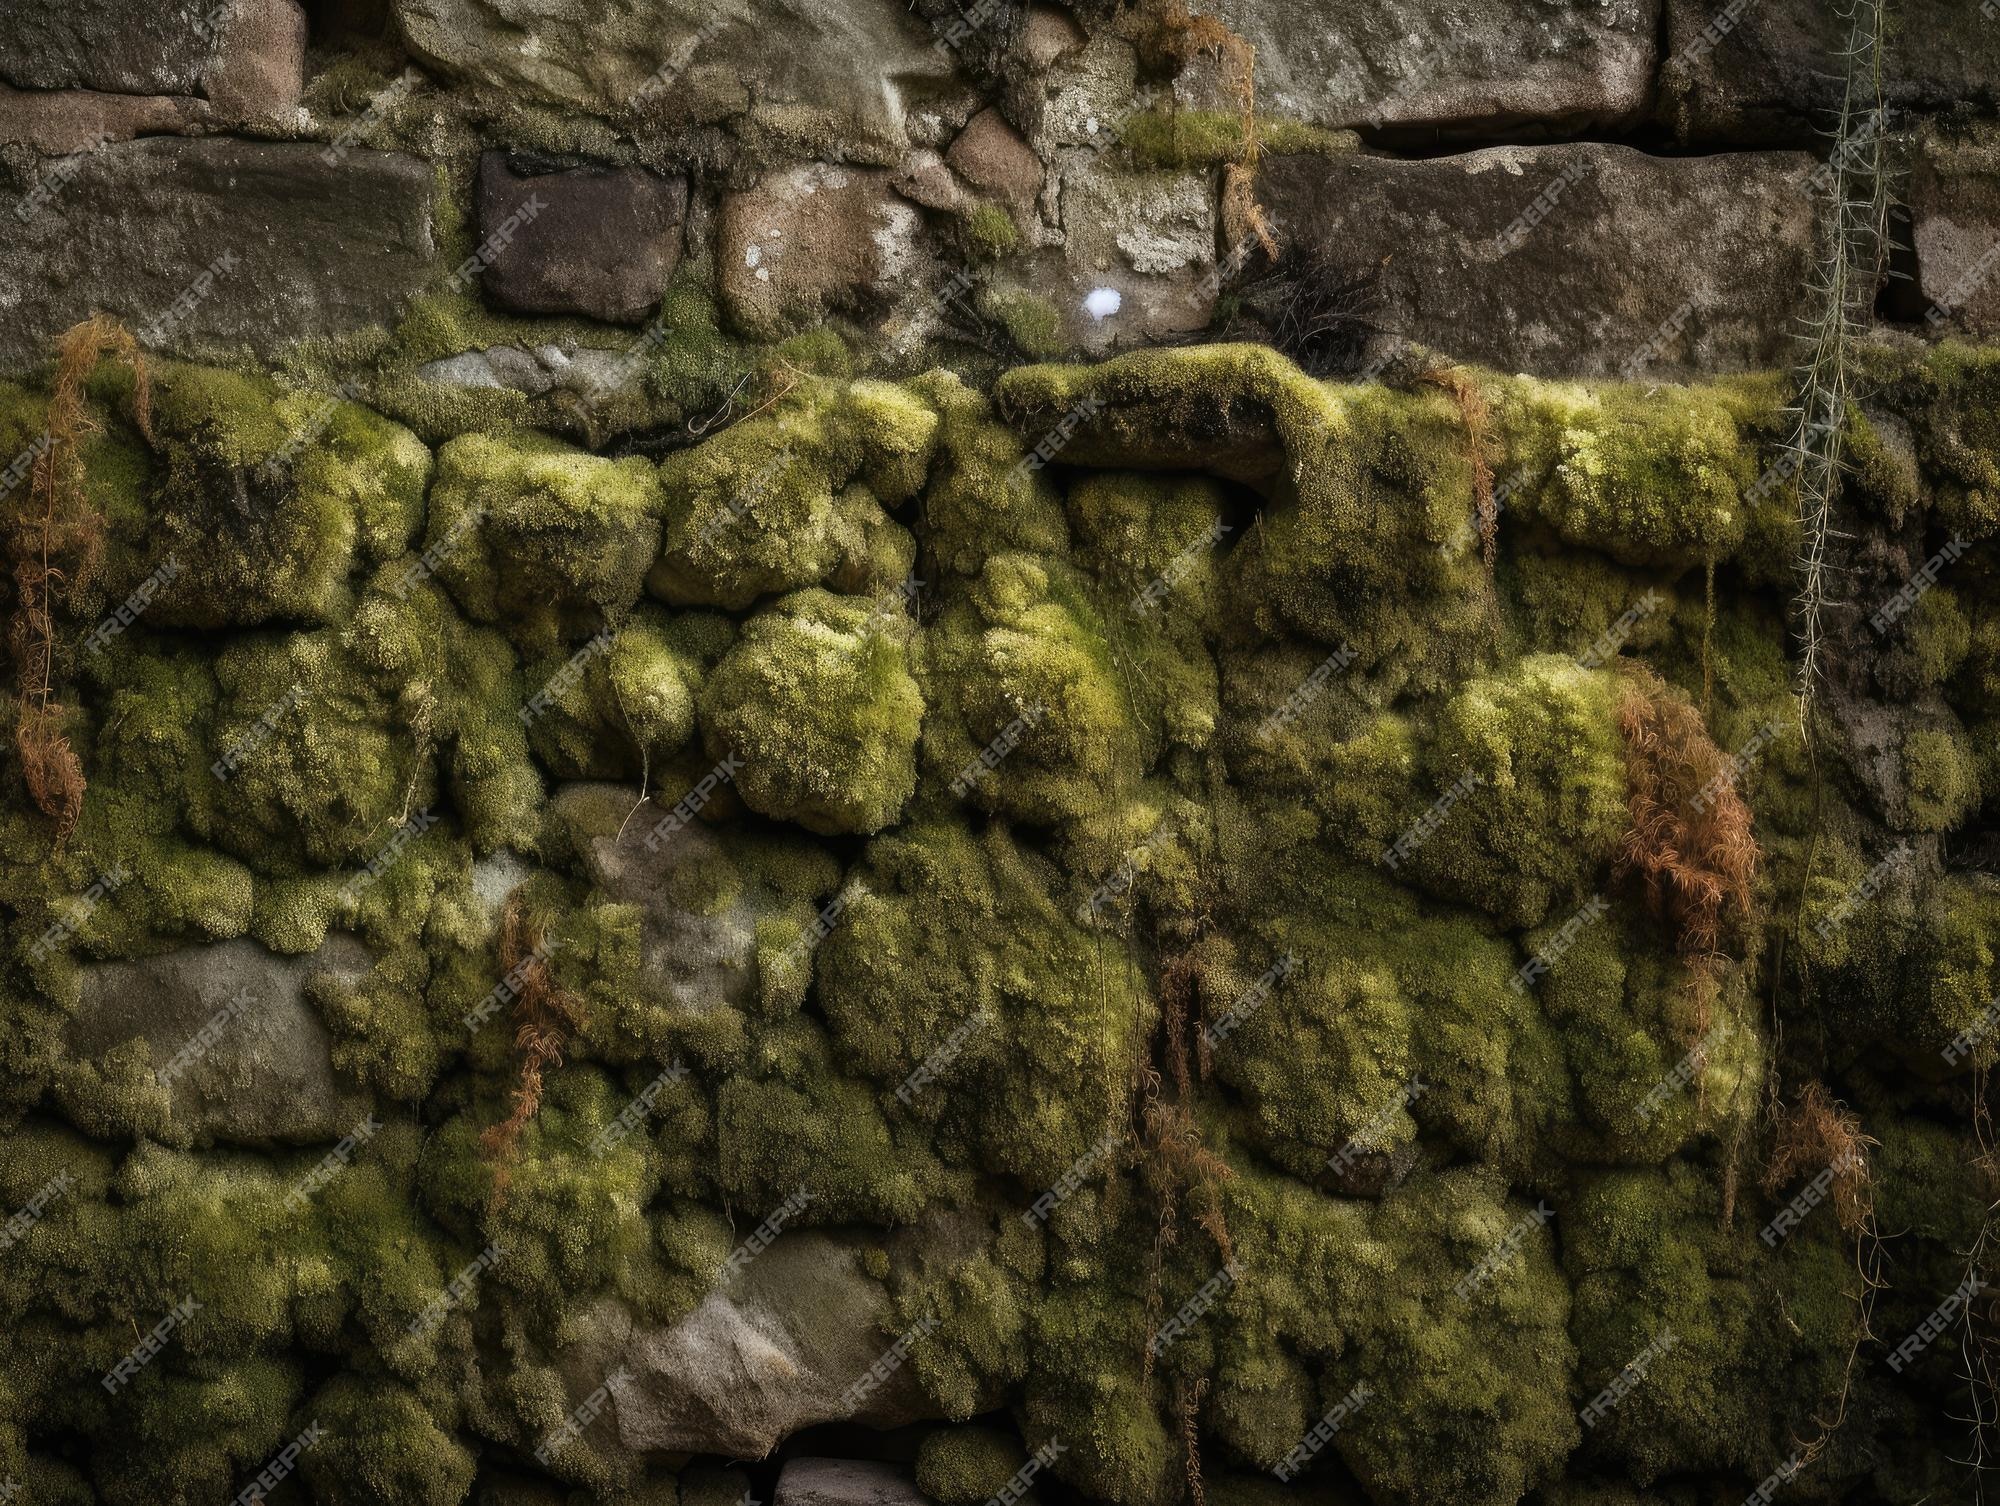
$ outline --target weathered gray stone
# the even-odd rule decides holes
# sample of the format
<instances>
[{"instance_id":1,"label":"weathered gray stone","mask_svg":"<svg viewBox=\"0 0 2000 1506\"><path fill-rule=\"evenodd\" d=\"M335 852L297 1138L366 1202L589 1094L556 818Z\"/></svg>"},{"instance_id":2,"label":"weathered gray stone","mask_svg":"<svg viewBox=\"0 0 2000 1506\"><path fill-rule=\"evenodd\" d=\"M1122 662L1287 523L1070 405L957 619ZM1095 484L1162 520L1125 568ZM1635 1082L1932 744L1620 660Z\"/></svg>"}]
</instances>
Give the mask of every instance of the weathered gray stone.
<instances>
[{"instance_id":1,"label":"weathered gray stone","mask_svg":"<svg viewBox=\"0 0 2000 1506\"><path fill-rule=\"evenodd\" d=\"M0 77L21 88L50 89L83 88L134 94L194 94L215 56L229 8L218 0L164 0L146 5L127 0L11 0L0 15Z\"/></svg>"},{"instance_id":2,"label":"weathered gray stone","mask_svg":"<svg viewBox=\"0 0 2000 1506\"><path fill-rule=\"evenodd\" d=\"M1823 147L1814 133L1827 127L1840 99L1840 56L1847 43L1841 8L1815 0L1667 0L1667 56L1661 72L1661 112L1684 139L1700 142L1750 142L1773 140ZM1890 106L1927 110L1969 107L1989 114L2000 108L2000 17L1985 14L1983 0L1898 0L1886 49L1884 91Z\"/></svg>"},{"instance_id":3,"label":"weathered gray stone","mask_svg":"<svg viewBox=\"0 0 2000 1506\"><path fill-rule=\"evenodd\" d=\"M140 96L203 95L232 110L248 99L262 104L287 91L295 100L301 84L306 31L305 12L292 0L12 0L0 12L0 80L21 89L98 91Z\"/></svg>"},{"instance_id":4,"label":"weathered gray stone","mask_svg":"<svg viewBox=\"0 0 2000 1506\"><path fill-rule=\"evenodd\" d=\"M2000 334L2000 132L1989 131L1973 136L1933 137L1922 142L1911 173L1907 197L1918 267L1917 290L1925 304L1926 325L1980 335Z\"/></svg>"},{"instance_id":5,"label":"weathered gray stone","mask_svg":"<svg viewBox=\"0 0 2000 1506\"><path fill-rule=\"evenodd\" d=\"M1043 71L1087 42L1087 36L1068 13L1050 4L1031 3L1026 10L1020 45L1023 54L1032 70Z\"/></svg>"},{"instance_id":6,"label":"weathered gray stone","mask_svg":"<svg viewBox=\"0 0 2000 1506\"><path fill-rule=\"evenodd\" d=\"M234 0L223 26L219 49L202 77L201 88L219 122L236 123L253 120L296 103L303 91L307 24L305 12L295 0Z\"/></svg>"},{"instance_id":7,"label":"weathered gray stone","mask_svg":"<svg viewBox=\"0 0 2000 1506\"><path fill-rule=\"evenodd\" d=\"M1062 147L1104 145L1115 137L1119 122L1136 107L1137 55L1131 43L1103 34L1055 62L1023 103L1022 124L1037 153L1050 158Z\"/></svg>"},{"instance_id":8,"label":"weathered gray stone","mask_svg":"<svg viewBox=\"0 0 2000 1506\"><path fill-rule=\"evenodd\" d=\"M718 236L718 276L724 307L740 330L757 338L773 338L809 326L834 311L872 322L925 281L920 212L894 192L891 173L815 163L771 173L754 188L723 199Z\"/></svg>"},{"instance_id":9,"label":"weathered gray stone","mask_svg":"<svg viewBox=\"0 0 2000 1506\"><path fill-rule=\"evenodd\" d=\"M414 50L445 74L517 98L605 114L680 123L743 120L824 150L842 146L853 160L892 163L911 145L906 116L918 101L941 92L968 92L955 75L951 59L899 0L743 0L725 7L708 0L394 0L393 9Z\"/></svg>"},{"instance_id":10,"label":"weathered gray stone","mask_svg":"<svg viewBox=\"0 0 2000 1506\"><path fill-rule=\"evenodd\" d=\"M966 204L966 190L936 151L925 147L914 152L894 171L892 185L899 194L917 204L944 212L957 212Z\"/></svg>"},{"instance_id":11,"label":"weathered gray stone","mask_svg":"<svg viewBox=\"0 0 2000 1506\"><path fill-rule=\"evenodd\" d=\"M1470 7L1445 0L1219 0L1200 8L1220 18L1254 47L1258 110L1329 127L1396 126L1452 128L1529 121L1569 130L1634 120L1646 109L1657 53L1661 0L1524 0L1517 4ZM1196 103L1223 109L1230 106L1213 85Z\"/></svg>"},{"instance_id":12,"label":"weathered gray stone","mask_svg":"<svg viewBox=\"0 0 2000 1506\"><path fill-rule=\"evenodd\" d=\"M560 389L591 395L616 384L626 365L621 352L547 344L529 350L506 345L462 353L423 364L416 373L420 379L440 385L478 389L510 389L535 397Z\"/></svg>"},{"instance_id":13,"label":"weathered gray stone","mask_svg":"<svg viewBox=\"0 0 2000 1506\"><path fill-rule=\"evenodd\" d=\"M236 939L139 960L92 965L84 971L80 1006L68 1025L70 1051L91 1060L135 1038L145 1043L154 1073L170 1093L173 1125L196 1139L245 1144L298 1144L339 1139L367 1111L372 1100L335 1073L328 1034L305 991L315 974L357 979L373 965L369 952L353 937L334 935L310 957L282 957L247 939Z\"/></svg>"},{"instance_id":14,"label":"weathered gray stone","mask_svg":"<svg viewBox=\"0 0 2000 1506\"><path fill-rule=\"evenodd\" d=\"M937 1415L906 1364L860 1395L850 1393L889 1348L899 1330L885 1287L865 1273L859 1242L815 1231L786 1232L753 1258L739 1262L693 1312L667 1328L646 1327L613 1298L600 1303L582 1318L579 1338L561 1357L576 1394L586 1394L608 1375L619 1444L636 1452L705 1452L745 1459L761 1458L791 1433L819 1423L847 1419L879 1427L897 1426Z\"/></svg>"},{"instance_id":15,"label":"weathered gray stone","mask_svg":"<svg viewBox=\"0 0 2000 1506\"><path fill-rule=\"evenodd\" d=\"M1211 318L1217 294L1214 277L1216 234L1215 200L1209 175L1191 171L1128 171L1110 166L1101 155L1080 154L1061 180L1061 220L1066 243L1063 273L1029 281L1057 299L1069 343L1092 353L1147 344L1203 328ZM1107 293L1116 294L1116 312L1093 314L1088 301L1095 292L1103 308Z\"/></svg>"},{"instance_id":16,"label":"weathered gray stone","mask_svg":"<svg viewBox=\"0 0 2000 1506\"><path fill-rule=\"evenodd\" d=\"M153 139L102 148L79 159L69 181L22 217L14 211L36 191L0 194L0 265L36 269L34 276L0 279L0 363L16 367L40 360L51 337L96 309L119 315L153 348L178 356L240 345L268 358L299 337L342 334L390 320L421 290L433 257L431 168L415 157L356 149L330 164L319 147L217 139Z\"/></svg>"},{"instance_id":17,"label":"weathered gray stone","mask_svg":"<svg viewBox=\"0 0 2000 1506\"><path fill-rule=\"evenodd\" d=\"M884 1462L833 1458L802 1457L787 1461L779 1476L773 1506L930 1506L928 1499L917 1488L913 1473L907 1467Z\"/></svg>"},{"instance_id":18,"label":"weathered gray stone","mask_svg":"<svg viewBox=\"0 0 2000 1506\"><path fill-rule=\"evenodd\" d=\"M1446 353L1513 371L1577 377L1617 375L1635 360L1648 376L1781 365L1804 277L1814 218L1805 178L1814 164L1801 153L1756 153L1668 159L1613 145L1575 144L1544 147L1501 147L1425 161L1304 156L1268 159L1258 178L1258 193L1284 245L1314 250L1356 274L1380 269L1378 325Z\"/></svg>"},{"instance_id":19,"label":"weathered gray stone","mask_svg":"<svg viewBox=\"0 0 2000 1506\"><path fill-rule=\"evenodd\" d=\"M652 831L673 808L673 798L639 805L638 791L617 784L580 782L563 786L552 800L552 816L567 825L589 876L608 897L641 910L640 978L647 991L662 1002L694 1014L750 1003L758 986L756 925L761 918L786 912L778 898L739 872L719 838L699 821L691 820L663 838L655 838Z\"/></svg>"},{"instance_id":20,"label":"weathered gray stone","mask_svg":"<svg viewBox=\"0 0 2000 1506\"><path fill-rule=\"evenodd\" d=\"M488 152L482 156L477 193L478 230L487 263L480 278L487 299L505 309L538 314L572 313L610 323L639 323L658 305L681 254L681 230L687 202L687 181L638 168L581 168L535 174L516 172L503 152Z\"/></svg>"}]
</instances>

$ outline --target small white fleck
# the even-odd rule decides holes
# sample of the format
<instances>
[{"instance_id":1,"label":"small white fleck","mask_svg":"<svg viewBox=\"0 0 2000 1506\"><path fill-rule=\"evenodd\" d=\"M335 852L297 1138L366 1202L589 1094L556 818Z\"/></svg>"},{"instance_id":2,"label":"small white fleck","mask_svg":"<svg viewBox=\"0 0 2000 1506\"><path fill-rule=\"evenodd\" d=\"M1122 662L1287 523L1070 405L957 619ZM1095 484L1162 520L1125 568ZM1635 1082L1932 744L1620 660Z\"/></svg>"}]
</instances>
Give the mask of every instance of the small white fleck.
<instances>
[{"instance_id":1,"label":"small white fleck","mask_svg":"<svg viewBox=\"0 0 2000 1506\"><path fill-rule=\"evenodd\" d=\"M761 259L761 248L757 243L753 242L747 245L745 251L745 265L754 268L759 266Z\"/></svg>"},{"instance_id":2,"label":"small white fleck","mask_svg":"<svg viewBox=\"0 0 2000 1506\"><path fill-rule=\"evenodd\" d=\"M1122 297L1118 290L1111 288L1096 288L1085 298L1083 308L1095 320L1101 320L1118 312L1122 303Z\"/></svg>"},{"instance_id":3,"label":"small white fleck","mask_svg":"<svg viewBox=\"0 0 2000 1506\"><path fill-rule=\"evenodd\" d=\"M755 275L757 279L762 282L768 282L770 279L770 272L768 268L760 267L756 269Z\"/></svg>"}]
</instances>

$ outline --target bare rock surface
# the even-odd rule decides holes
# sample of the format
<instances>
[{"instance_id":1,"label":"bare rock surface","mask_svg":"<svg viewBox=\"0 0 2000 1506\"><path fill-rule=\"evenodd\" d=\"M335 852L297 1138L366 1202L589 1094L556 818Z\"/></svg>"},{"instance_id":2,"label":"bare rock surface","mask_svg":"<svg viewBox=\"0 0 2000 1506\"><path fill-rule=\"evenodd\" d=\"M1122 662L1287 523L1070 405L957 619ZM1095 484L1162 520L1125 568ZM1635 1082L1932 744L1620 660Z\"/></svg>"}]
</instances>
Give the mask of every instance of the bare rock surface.
<instances>
[{"instance_id":1,"label":"bare rock surface","mask_svg":"<svg viewBox=\"0 0 2000 1506\"><path fill-rule=\"evenodd\" d=\"M367 1111L371 1100L334 1071L328 1033L306 991L316 974L352 981L368 972L371 955L354 937L335 935L309 957L284 957L242 937L144 959L94 965L85 970L80 1004L68 1027L69 1047L82 1058L97 1058L135 1039L144 1043L155 1077L170 1093L173 1123L197 1139L252 1145L299 1144L336 1140Z\"/></svg>"},{"instance_id":2,"label":"bare rock surface","mask_svg":"<svg viewBox=\"0 0 2000 1506\"><path fill-rule=\"evenodd\" d=\"M619 1441L627 1449L646 1452L705 1452L746 1459L761 1458L793 1432L824 1422L847 1419L878 1427L899 1426L934 1414L906 1364L859 1396L850 1393L895 1342L897 1329L885 1288L863 1271L858 1245L829 1233L806 1231L784 1234L753 1258L740 1261L690 1315L665 1328L647 1328L613 1299L600 1304L583 1319L583 1336L563 1357L574 1385L609 1374Z\"/></svg>"},{"instance_id":3,"label":"bare rock surface","mask_svg":"<svg viewBox=\"0 0 2000 1506\"><path fill-rule=\"evenodd\" d=\"M1513 371L1563 377L1619 376L1633 366L1649 377L1781 365L1804 281L1813 223L1809 157L1786 152L1664 159L1617 145L1567 144L1542 147L1499 147L1420 161L1299 156L1270 160L1259 175L1259 194L1283 241L1313 247L1353 276L1375 276L1380 303L1376 324L1451 355Z\"/></svg>"},{"instance_id":4,"label":"bare rock surface","mask_svg":"<svg viewBox=\"0 0 2000 1506\"><path fill-rule=\"evenodd\" d=\"M0 281L0 363L17 367L41 359L51 337L98 309L121 316L149 348L180 356L246 347L259 356L274 355L301 337L342 334L392 320L421 289L434 257L432 171L426 163L402 154L353 149L333 161L318 146L233 140L152 138L86 153L57 189L30 203L32 191L0 194L0 264L37 267L37 276Z\"/></svg>"}]
</instances>

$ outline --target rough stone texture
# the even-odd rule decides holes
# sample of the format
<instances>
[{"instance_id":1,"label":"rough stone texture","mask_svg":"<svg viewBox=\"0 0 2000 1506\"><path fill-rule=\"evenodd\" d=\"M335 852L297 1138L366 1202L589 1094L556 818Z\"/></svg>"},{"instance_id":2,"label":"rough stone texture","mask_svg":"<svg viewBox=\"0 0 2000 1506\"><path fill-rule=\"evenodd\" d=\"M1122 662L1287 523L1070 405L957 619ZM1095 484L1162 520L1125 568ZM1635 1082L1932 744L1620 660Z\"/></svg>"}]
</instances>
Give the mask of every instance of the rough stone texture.
<instances>
[{"instance_id":1,"label":"rough stone texture","mask_svg":"<svg viewBox=\"0 0 2000 1506\"><path fill-rule=\"evenodd\" d=\"M477 199L479 244L491 247L491 260L481 276L485 297L503 308L525 313L576 314L610 323L639 323L659 303L681 255L681 229L687 201L687 181L638 168L582 168L534 174L514 171L505 153L495 151L481 158ZM527 216L509 233L501 229L519 211Z\"/></svg>"},{"instance_id":2,"label":"rough stone texture","mask_svg":"<svg viewBox=\"0 0 2000 1506\"><path fill-rule=\"evenodd\" d=\"M144 1040L155 1073L166 1067L234 999L243 1001L235 1016L213 1031L214 1040L168 1082L174 1124L196 1138L248 1144L336 1141L368 1108L371 1101L335 1073L326 1029L305 993L308 980L321 972L354 979L366 973L373 960L358 940L337 934L308 957L284 958L247 939L236 939L135 961L99 964L85 970L80 1005L69 1026L68 1044L81 1057L98 1058L125 1041Z\"/></svg>"},{"instance_id":3,"label":"rough stone texture","mask_svg":"<svg viewBox=\"0 0 2000 1506\"><path fill-rule=\"evenodd\" d=\"M1112 139L1118 122L1134 108L1138 66L1137 55L1131 44L1110 36L1098 36L1052 65L1023 103L1021 122L1038 153L1051 158L1061 147L1105 144Z\"/></svg>"},{"instance_id":4,"label":"rough stone texture","mask_svg":"<svg viewBox=\"0 0 2000 1506\"><path fill-rule=\"evenodd\" d=\"M723 908L691 909L677 902L676 878L719 853L718 839L704 826L691 822L649 851L645 840L667 809L649 804L627 822L638 792L612 784L578 784L565 787L556 797L557 808L584 830L602 833L582 842L584 861L594 881L615 900L637 906L641 910L640 976L656 996L680 1009L703 1014L720 1006L746 1004L756 990L756 925L760 911L748 889Z\"/></svg>"},{"instance_id":5,"label":"rough stone texture","mask_svg":"<svg viewBox=\"0 0 2000 1506\"><path fill-rule=\"evenodd\" d=\"M90 149L107 142L129 141L142 134L179 134L210 119L213 113L205 100L177 96L133 95L83 90L35 91L0 85L0 144L22 144L54 157Z\"/></svg>"},{"instance_id":6,"label":"rough stone texture","mask_svg":"<svg viewBox=\"0 0 2000 1506\"><path fill-rule=\"evenodd\" d=\"M1661 0L1531 0L1525 4L1469 7L1440 0L1219 0L1206 7L1256 48L1257 106L1265 112L1327 126L1461 126L1533 120L1569 128L1634 120L1645 110L1656 60Z\"/></svg>"},{"instance_id":7,"label":"rough stone texture","mask_svg":"<svg viewBox=\"0 0 2000 1506\"><path fill-rule=\"evenodd\" d=\"M1008 123L998 108L988 108L973 117L947 151L944 161L971 187L1004 203L1021 215L1031 212L1044 183L1044 166L1024 138Z\"/></svg>"},{"instance_id":8,"label":"rough stone texture","mask_svg":"<svg viewBox=\"0 0 2000 1506\"><path fill-rule=\"evenodd\" d=\"M1910 178L1907 198L1918 264L1917 291L1925 306L1927 325L1945 324L1982 336L2000 333L2000 133L1988 132L1975 138L1927 139L1920 148Z\"/></svg>"},{"instance_id":9,"label":"rough stone texture","mask_svg":"<svg viewBox=\"0 0 2000 1506\"><path fill-rule=\"evenodd\" d=\"M515 97L606 114L715 122L740 116L796 139L828 147L840 142L865 161L891 162L910 146L909 113L930 95L963 91L947 54L931 45L930 32L896 0L749 0L720 15L710 0L394 0L394 12L415 51L444 74Z\"/></svg>"},{"instance_id":10,"label":"rough stone texture","mask_svg":"<svg viewBox=\"0 0 2000 1506\"><path fill-rule=\"evenodd\" d=\"M1216 222L1208 175L1196 172L1134 172L1117 169L1095 156L1083 158L1065 175L1061 191L1067 282L1059 301L1068 337L1076 347L1093 352L1137 345L1202 328L1214 310ZM1121 302L1117 313L1098 320L1085 311L1084 300L1096 288L1117 291Z\"/></svg>"},{"instance_id":11,"label":"rough stone texture","mask_svg":"<svg viewBox=\"0 0 2000 1506\"><path fill-rule=\"evenodd\" d=\"M895 171L892 180L895 190L904 197L927 208L955 213L965 206L967 199L965 188L938 153L928 147L913 152Z\"/></svg>"},{"instance_id":12,"label":"rough stone texture","mask_svg":"<svg viewBox=\"0 0 2000 1506\"><path fill-rule=\"evenodd\" d=\"M746 1459L761 1458L794 1431L826 1421L849 1419L877 1427L897 1426L936 1414L905 1365L854 1409L842 1396L882 1356L898 1329L884 1287L863 1272L858 1245L828 1234L809 1231L785 1234L717 1285L691 1314L667 1328L647 1328L616 1300L602 1302L581 1319L581 1337L563 1356L564 1369L582 1396L616 1367L626 1374L610 1382L619 1441L628 1449L649 1452L706 1452Z\"/></svg>"},{"instance_id":13,"label":"rough stone texture","mask_svg":"<svg viewBox=\"0 0 2000 1506\"><path fill-rule=\"evenodd\" d=\"M21 89L54 90L80 89L132 95L204 95L215 99L219 89L235 100L251 93L263 97L289 83L292 98L298 93L306 34L305 14L292 0L173 0L137 5L128 0L12 0L0 13L0 79Z\"/></svg>"},{"instance_id":14,"label":"rough stone texture","mask_svg":"<svg viewBox=\"0 0 2000 1506\"><path fill-rule=\"evenodd\" d=\"M1267 161L1258 192L1283 241L1318 247L1356 273L1380 267L1378 325L1457 357L1544 375L1615 375L1680 314L1685 326L1645 363L1650 375L1782 364L1811 239L1811 202L1803 182L1812 162L1800 154L1775 153L1665 159L1616 145L1495 148L1426 161L1292 157ZM1545 216L1514 245L1502 239L1554 184Z\"/></svg>"},{"instance_id":15,"label":"rough stone texture","mask_svg":"<svg viewBox=\"0 0 2000 1506\"><path fill-rule=\"evenodd\" d=\"M155 139L104 148L79 160L74 177L25 221L13 212L25 193L0 194L0 264L38 269L35 278L0 281L0 363L18 367L41 358L49 339L96 308L118 314L169 354L240 344L265 357L303 336L340 334L390 319L420 290L434 254L431 206L435 185L428 165L402 154L354 150L330 166L319 148L306 145L217 140ZM184 316L159 325L206 271L228 258Z\"/></svg>"},{"instance_id":16,"label":"rough stone texture","mask_svg":"<svg viewBox=\"0 0 2000 1506\"><path fill-rule=\"evenodd\" d=\"M773 1506L929 1506L929 1500L918 1490L912 1473L902 1466L874 1461L828 1458L802 1457L788 1461L779 1475Z\"/></svg>"},{"instance_id":17,"label":"rough stone texture","mask_svg":"<svg viewBox=\"0 0 2000 1506\"><path fill-rule=\"evenodd\" d=\"M1029 5L1025 15L1020 46L1029 67L1038 72L1043 71L1087 41L1086 34L1066 12L1051 5L1036 3Z\"/></svg>"},{"instance_id":18,"label":"rough stone texture","mask_svg":"<svg viewBox=\"0 0 2000 1506\"><path fill-rule=\"evenodd\" d=\"M249 121L296 103L304 87L305 50L308 37L307 17L295 0L233 0L216 57L202 77L202 90L221 122Z\"/></svg>"},{"instance_id":19,"label":"rough stone texture","mask_svg":"<svg viewBox=\"0 0 2000 1506\"><path fill-rule=\"evenodd\" d=\"M209 20L218 8L214 0L167 0L160 4L136 5L127 0L11 0L0 15L0 78L22 88L51 89L84 88L134 94L194 94L215 55L222 30Z\"/></svg>"},{"instance_id":20,"label":"rough stone texture","mask_svg":"<svg viewBox=\"0 0 2000 1506\"><path fill-rule=\"evenodd\" d=\"M718 238L718 276L723 303L736 325L747 334L768 338L805 328L833 310L868 319L878 318L897 297L920 284L920 212L894 192L890 173L815 163L769 174L756 188L723 199Z\"/></svg>"},{"instance_id":21,"label":"rough stone texture","mask_svg":"<svg viewBox=\"0 0 2000 1506\"><path fill-rule=\"evenodd\" d=\"M560 388L593 393L616 381L624 366L624 357L618 352L593 349L574 349L547 343L529 350L505 345L467 352L426 363L415 372L421 380L440 385L476 389L510 389L535 397Z\"/></svg>"},{"instance_id":22,"label":"rough stone texture","mask_svg":"<svg viewBox=\"0 0 2000 1506\"><path fill-rule=\"evenodd\" d=\"M1710 29L1724 6L1712 0L1667 0L1667 58L1661 74L1661 112L1685 140L1705 142L1781 140L1824 149L1814 132L1825 128L1840 98L1838 57L1845 45L1846 30L1837 8L1812 0L1763 0L1739 10L1734 26L1721 36ZM2000 17L1982 14L1983 0L1898 0L1885 59L1885 95L1892 106L1939 111L1963 104L1990 114L2000 104Z\"/></svg>"}]
</instances>

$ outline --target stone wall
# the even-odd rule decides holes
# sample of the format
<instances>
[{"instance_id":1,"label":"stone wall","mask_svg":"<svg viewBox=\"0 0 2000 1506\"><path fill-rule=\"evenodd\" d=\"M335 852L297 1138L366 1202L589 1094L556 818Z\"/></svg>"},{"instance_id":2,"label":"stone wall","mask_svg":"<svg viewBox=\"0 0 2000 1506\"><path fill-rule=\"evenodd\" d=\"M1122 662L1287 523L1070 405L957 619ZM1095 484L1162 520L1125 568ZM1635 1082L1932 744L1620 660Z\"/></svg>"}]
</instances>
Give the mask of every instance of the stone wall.
<instances>
[{"instance_id":1,"label":"stone wall","mask_svg":"<svg viewBox=\"0 0 2000 1506\"><path fill-rule=\"evenodd\" d=\"M56 332L95 307L154 330L168 354L257 359L450 394L499 388L542 397L656 325L671 288L715 303L723 335L761 343L838 328L863 364L894 371L1106 352L1256 325L1239 291L1271 270L1222 203L1228 164L1242 155L1240 78L1228 54L1196 54L1147 7L828 3L585 5L400 0L383 16L330 0L310 18L288 0L144 7L23 0L0 25L0 138L9 178L0 252L15 267L0 358L30 368ZM1719 372L1780 362L1812 232L1812 159L1827 112L1828 24L1809 0L1706 7L1694 0L1539 1L1473 22L1443 4L1297 5L1266 0L1216 12L1256 49L1254 110L1263 158L1254 193L1275 231L1281 281L1311 256L1328 276L1368 280L1374 327L1450 355L1543 375ZM1902 13L1887 76L1909 208L1907 273L1889 318L1915 330L1942 303L1950 330L1991 332L1996 297L1978 262L1995 235L1992 119L2000 29L1975 6L1936 0ZM1085 312L1098 289L1117 294L1116 313ZM422 319L428 339L392 338Z\"/></svg>"},{"instance_id":2,"label":"stone wall","mask_svg":"<svg viewBox=\"0 0 2000 1506\"><path fill-rule=\"evenodd\" d=\"M964 0L8 0L0 24L0 524L12 635L0 804L0 1506L295 1500L319 1506L1205 1506L1670 1506L1975 1499L1967 1456L1999 1457L1991 1387L1958 1366L1995 1345L1990 1088L2000 1002L2000 7L1904 0L1884 66L1900 243L1857 352L1817 712L1801 718L1785 376L1815 246L1838 23L1809 0L1344 0L1052 5Z\"/></svg>"}]
</instances>

